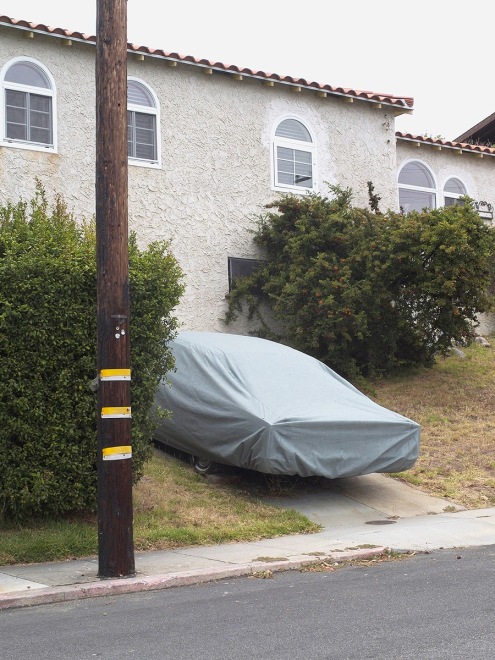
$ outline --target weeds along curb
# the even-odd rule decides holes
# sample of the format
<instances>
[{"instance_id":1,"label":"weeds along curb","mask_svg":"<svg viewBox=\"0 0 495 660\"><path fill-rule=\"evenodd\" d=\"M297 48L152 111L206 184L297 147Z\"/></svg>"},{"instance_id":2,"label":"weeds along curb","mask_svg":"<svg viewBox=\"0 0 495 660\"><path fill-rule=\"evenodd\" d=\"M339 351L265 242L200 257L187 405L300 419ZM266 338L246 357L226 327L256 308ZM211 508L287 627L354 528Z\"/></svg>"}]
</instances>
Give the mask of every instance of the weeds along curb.
<instances>
[{"instance_id":1,"label":"weeds along curb","mask_svg":"<svg viewBox=\"0 0 495 660\"><path fill-rule=\"evenodd\" d=\"M15 592L0 596L0 610L71 601L88 598L135 593L204 583L234 577L269 577L275 572L301 569L308 566L321 564L330 560L339 563L356 559L363 560L383 555L387 552L387 548L380 546L379 547L336 552L323 555L315 555L307 554L284 559L257 561L225 567L202 569L151 576L136 576L128 578L104 579L90 583L66 585L36 589L29 592Z\"/></svg>"}]
</instances>

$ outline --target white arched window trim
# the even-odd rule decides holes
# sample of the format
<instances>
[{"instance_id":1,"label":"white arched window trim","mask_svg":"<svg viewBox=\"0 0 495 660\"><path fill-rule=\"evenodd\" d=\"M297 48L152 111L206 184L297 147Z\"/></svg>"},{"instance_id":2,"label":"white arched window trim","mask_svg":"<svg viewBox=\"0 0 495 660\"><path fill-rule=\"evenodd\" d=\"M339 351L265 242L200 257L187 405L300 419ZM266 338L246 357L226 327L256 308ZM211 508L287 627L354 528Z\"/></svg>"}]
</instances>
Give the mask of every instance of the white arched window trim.
<instances>
[{"instance_id":1,"label":"white arched window trim","mask_svg":"<svg viewBox=\"0 0 495 660\"><path fill-rule=\"evenodd\" d=\"M271 184L271 189L277 191L290 193L303 194L310 192L316 192L318 179L317 164L316 143L314 134L311 128L305 120L299 116L292 114L287 114L282 116L278 117L272 128L270 158ZM279 180L277 162L277 149L279 146L294 150L309 153L312 170L312 185L308 187L281 183ZM300 123L308 132L312 142L306 142L294 139L276 136L276 132L280 124L287 119L291 119Z\"/></svg>"},{"instance_id":2,"label":"white arched window trim","mask_svg":"<svg viewBox=\"0 0 495 660\"><path fill-rule=\"evenodd\" d=\"M405 213L415 209L407 208L408 204L403 201L409 197L412 204L415 197L417 198L417 205L416 210L422 210L422 208L437 208L439 197L436 177L427 163L419 159L411 158L402 162L398 171L397 180L399 204L399 208L403 208ZM416 185L411 185L403 182L399 182L400 177L403 170L406 166L413 163L421 165L427 172L431 178L433 183L431 187Z\"/></svg>"},{"instance_id":3,"label":"white arched window trim","mask_svg":"<svg viewBox=\"0 0 495 660\"><path fill-rule=\"evenodd\" d=\"M127 79L128 83L133 82L137 83L143 87L150 96L153 102L153 107L139 104L127 103L127 111L135 114L138 113L155 116L155 122L156 158L152 159L140 158L129 156L128 160L130 165L141 167L157 168L161 168L161 152L160 107L158 98L153 89L142 79L130 76Z\"/></svg>"},{"instance_id":4,"label":"white arched window trim","mask_svg":"<svg viewBox=\"0 0 495 660\"><path fill-rule=\"evenodd\" d=\"M459 204L463 203L456 201L463 197L468 195L467 187L461 177L457 176L448 176L445 180L442 186L442 190L443 200L444 206L449 206ZM448 183L454 180L457 182L463 190L458 192L450 191L446 190Z\"/></svg>"},{"instance_id":5,"label":"white arched window trim","mask_svg":"<svg viewBox=\"0 0 495 660\"><path fill-rule=\"evenodd\" d=\"M55 81L50 71L39 61L33 58L27 57L17 57L10 60L4 65L0 71L1 96L0 103L0 146L47 152L56 153L58 148L57 141L57 98ZM6 110L7 90L11 90L34 94L51 98L52 143L48 144L33 142L26 140L13 139L7 136L7 123ZM44 88L11 82L5 80L7 73L13 65L23 62L30 63L36 65L48 79L51 88Z\"/></svg>"}]
</instances>

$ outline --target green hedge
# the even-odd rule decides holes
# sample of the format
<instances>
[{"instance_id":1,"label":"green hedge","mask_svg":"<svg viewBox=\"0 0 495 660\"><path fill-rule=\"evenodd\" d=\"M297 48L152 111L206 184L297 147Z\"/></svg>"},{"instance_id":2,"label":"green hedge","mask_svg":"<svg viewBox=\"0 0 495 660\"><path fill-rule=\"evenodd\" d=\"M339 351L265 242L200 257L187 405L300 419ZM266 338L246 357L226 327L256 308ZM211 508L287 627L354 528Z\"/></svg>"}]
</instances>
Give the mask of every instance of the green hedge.
<instances>
[{"instance_id":1,"label":"green hedge","mask_svg":"<svg viewBox=\"0 0 495 660\"><path fill-rule=\"evenodd\" d=\"M250 318L257 317L262 321L258 334L283 341L316 357L347 376L384 373L399 367L432 364L437 354L446 352L455 340L463 340L471 335L478 314L489 309L490 301L487 295L492 257L495 251L495 232L481 220L469 199L462 205L405 215L392 212L381 214L378 208L378 199L369 183L371 210L352 207L350 191L334 187L332 199L316 195L283 197L267 207L273 209L261 217L253 239L264 252L265 258L257 273L238 281L229 297L229 310L226 321L230 323L246 306ZM267 307L285 331L276 335L261 312Z\"/></svg>"},{"instance_id":2,"label":"green hedge","mask_svg":"<svg viewBox=\"0 0 495 660\"><path fill-rule=\"evenodd\" d=\"M78 224L59 196L51 209L39 184L36 195L30 202L9 203L0 209L0 513L9 518L22 519L30 516L53 515L96 509L96 396L89 386L96 375L96 236L94 223ZM166 242L154 243L144 250L138 249L135 236L131 236L129 246L131 313L131 335L133 476L138 479L148 456L155 419L153 399L158 380L174 364L166 342L175 335L177 323L172 313L183 291L182 273Z\"/></svg>"}]
</instances>

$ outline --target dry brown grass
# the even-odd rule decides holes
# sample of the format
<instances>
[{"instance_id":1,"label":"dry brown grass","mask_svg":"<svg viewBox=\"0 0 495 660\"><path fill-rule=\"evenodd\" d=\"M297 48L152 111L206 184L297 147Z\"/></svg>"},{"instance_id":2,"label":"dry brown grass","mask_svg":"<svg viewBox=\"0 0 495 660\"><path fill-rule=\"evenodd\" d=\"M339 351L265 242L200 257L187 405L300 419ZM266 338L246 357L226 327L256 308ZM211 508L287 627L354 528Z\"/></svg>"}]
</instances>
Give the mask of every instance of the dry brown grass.
<instances>
[{"instance_id":1,"label":"dry brown grass","mask_svg":"<svg viewBox=\"0 0 495 660\"><path fill-rule=\"evenodd\" d=\"M266 505L237 483L231 485L228 479L223 479L214 486L205 479L194 473L192 467L159 451L155 451L152 459L147 465L145 475L135 487L133 493L135 532L135 547L140 550L151 549L162 549L187 545L209 544L232 541L252 540L293 533L316 532L319 527L297 512Z\"/></svg>"},{"instance_id":2,"label":"dry brown grass","mask_svg":"<svg viewBox=\"0 0 495 660\"><path fill-rule=\"evenodd\" d=\"M399 475L394 475L428 493L444 497L470 508L495 507L495 350L474 344L463 350L467 356L463 359L453 355L439 360L433 369L423 370L398 378L373 383L374 391L373 398L383 405L420 423L422 428L420 457L415 467Z\"/></svg>"},{"instance_id":3,"label":"dry brown grass","mask_svg":"<svg viewBox=\"0 0 495 660\"><path fill-rule=\"evenodd\" d=\"M160 452L155 452L145 469L145 475L133 490L134 518L134 550L155 550L197 545L208 545L239 541L249 541L289 534L317 532L321 527L298 512L266 505L249 492L224 480L213 487L207 480L195 474L191 466ZM32 521L22 526L4 523L0 532L0 565L61 560L92 556L97 554L97 516L88 514L53 520Z\"/></svg>"}]
</instances>

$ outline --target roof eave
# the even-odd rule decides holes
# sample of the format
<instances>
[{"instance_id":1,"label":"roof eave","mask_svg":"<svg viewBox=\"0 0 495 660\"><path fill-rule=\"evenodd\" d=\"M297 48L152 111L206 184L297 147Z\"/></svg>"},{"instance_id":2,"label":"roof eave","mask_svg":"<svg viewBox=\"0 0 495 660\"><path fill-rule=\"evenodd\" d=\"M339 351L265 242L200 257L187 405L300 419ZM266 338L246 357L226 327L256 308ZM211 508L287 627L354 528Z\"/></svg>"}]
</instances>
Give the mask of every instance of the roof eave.
<instances>
[{"instance_id":1,"label":"roof eave","mask_svg":"<svg viewBox=\"0 0 495 660\"><path fill-rule=\"evenodd\" d=\"M393 109L394 115L398 115L412 112L414 102L412 98L408 97L401 98L390 95L331 86L308 81L304 79L257 71L232 65L226 65L220 62L212 62L205 59L198 59L188 55L184 57L178 53L168 53L162 50L139 46L128 43L128 54L140 54L146 57L156 58L205 69L209 69L223 74L228 73L265 82L270 81L275 84L316 92L323 96L341 97L351 101L358 100L372 105L379 108L384 107ZM13 19L7 16L0 16L0 25L27 32L82 43L88 45L96 45L96 37L79 32L74 32L61 28L54 28L41 24L36 24L25 21Z\"/></svg>"},{"instance_id":2,"label":"roof eave","mask_svg":"<svg viewBox=\"0 0 495 660\"><path fill-rule=\"evenodd\" d=\"M437 150L451 150L458 153L467 153L472 155L476 155L480 157L495 157L495 148L454 141L449 141L410 134L405 134L400 132L396 132L396 139L400 141L413 143L417 146L427 146Z\"/></svg>"}]
</instances>

